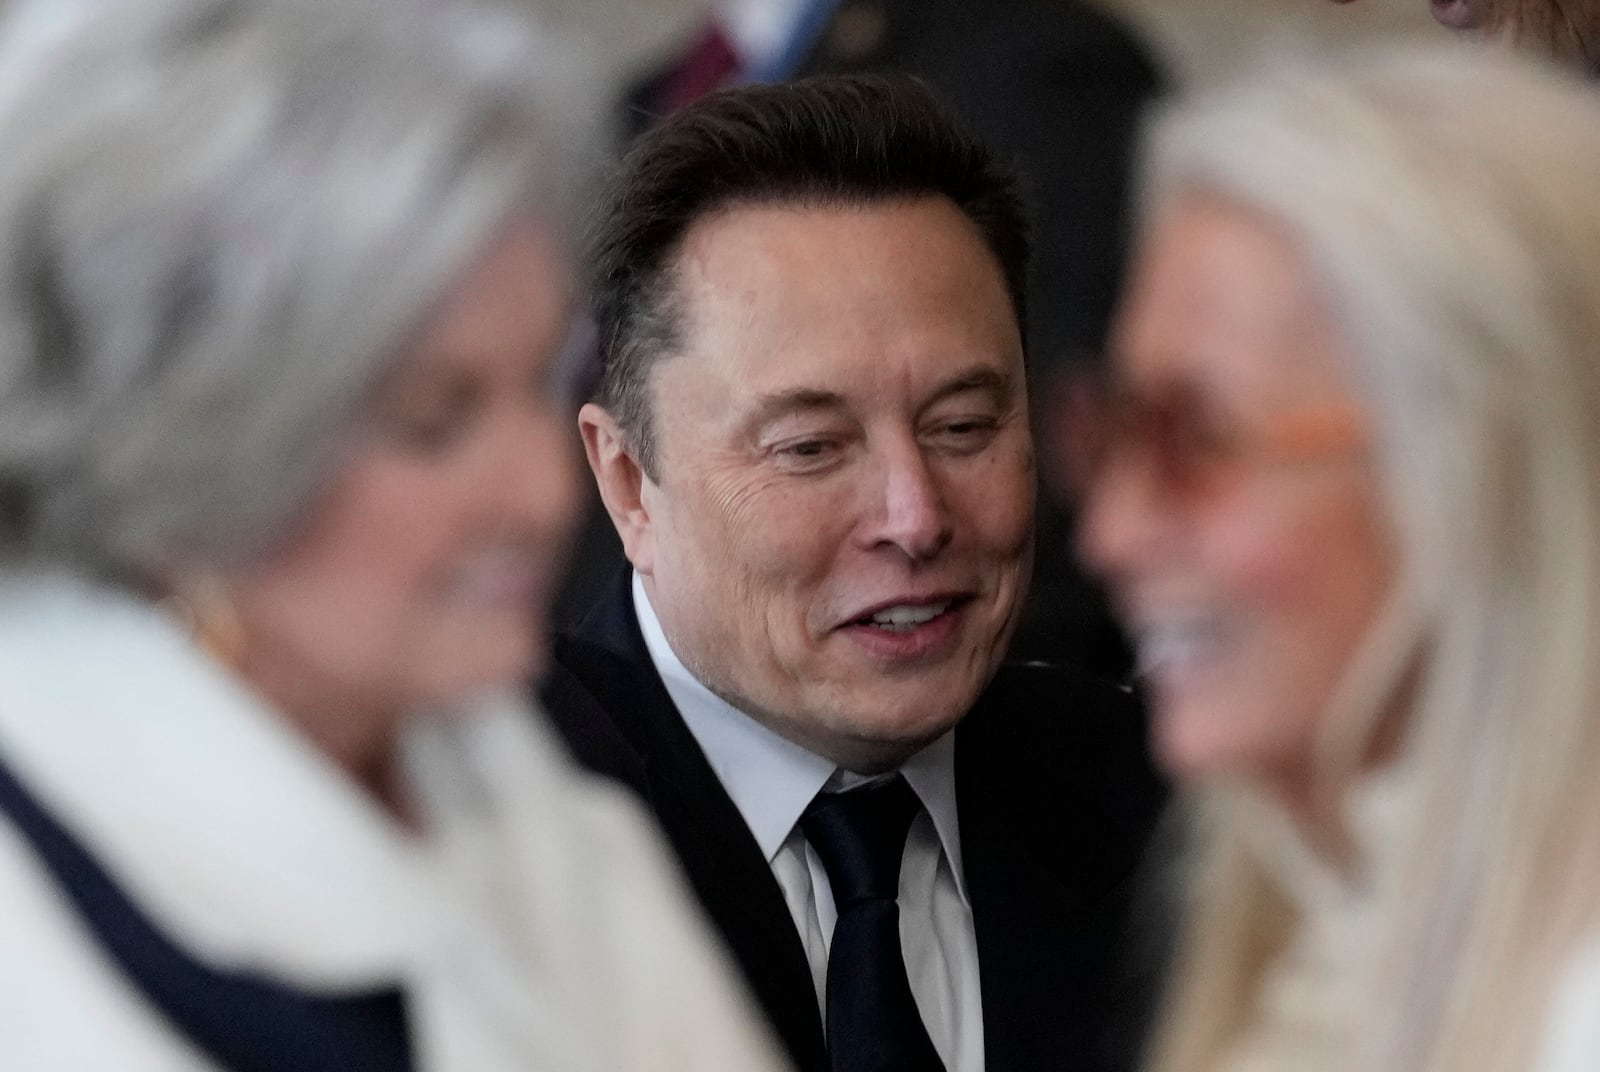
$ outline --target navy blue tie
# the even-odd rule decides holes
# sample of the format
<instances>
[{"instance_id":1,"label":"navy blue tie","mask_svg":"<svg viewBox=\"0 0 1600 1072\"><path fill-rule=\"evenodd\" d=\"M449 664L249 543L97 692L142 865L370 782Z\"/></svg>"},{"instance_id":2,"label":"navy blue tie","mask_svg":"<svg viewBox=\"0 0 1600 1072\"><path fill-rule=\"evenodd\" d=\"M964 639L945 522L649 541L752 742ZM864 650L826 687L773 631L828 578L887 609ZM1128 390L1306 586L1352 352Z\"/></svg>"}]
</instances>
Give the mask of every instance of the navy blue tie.
<instances>
[{"instance_id":1,"label":"navy blue tie","mask_svg":"<svg viewBox=\"0 0 1600 1072\"><path fill-rule=\"evenodd\" d=\"M818 794L801 819L802 830L826 869L839 915L831 942L826 979L826 1032L832 1072L943 1072L943 1066L919 1014L909 984L900 941L897 897L900 867L909 828L921 805L901 775L851 792Z\"/></svg>"}]
</instances>

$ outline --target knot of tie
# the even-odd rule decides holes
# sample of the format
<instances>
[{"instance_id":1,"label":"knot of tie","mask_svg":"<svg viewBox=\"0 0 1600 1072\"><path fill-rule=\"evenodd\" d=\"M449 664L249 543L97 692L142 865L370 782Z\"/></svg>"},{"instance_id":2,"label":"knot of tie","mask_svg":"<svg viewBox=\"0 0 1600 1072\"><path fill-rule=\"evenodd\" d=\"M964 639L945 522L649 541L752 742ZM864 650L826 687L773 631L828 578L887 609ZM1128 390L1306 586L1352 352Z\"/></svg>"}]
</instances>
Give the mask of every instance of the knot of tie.
<instances>
[{"instance_id":1,"label":"knot of tie","mask_svg":"<svg viewBox=\"0 0 1600 1072\"><path fill-rule=\"evenodd\" d=\"M841 913L860 901L871 899L897 899L901 859L910 825L921 805L904 778L897 774L890 779L848 792L819 794L807 808L801 819L802 831L818 855L828 876L836 905Z\"/></svg>"}]
</instances>

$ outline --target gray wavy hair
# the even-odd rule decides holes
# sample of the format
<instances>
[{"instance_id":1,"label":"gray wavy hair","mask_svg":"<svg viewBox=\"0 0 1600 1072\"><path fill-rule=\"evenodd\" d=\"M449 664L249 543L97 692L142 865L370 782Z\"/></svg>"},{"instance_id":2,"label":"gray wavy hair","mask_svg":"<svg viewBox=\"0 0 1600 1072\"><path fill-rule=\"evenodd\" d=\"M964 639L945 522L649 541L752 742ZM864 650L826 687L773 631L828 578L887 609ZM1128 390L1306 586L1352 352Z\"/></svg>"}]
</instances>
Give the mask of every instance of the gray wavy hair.
<instances>
[{"instance_id":1,"label":"gray wavy hair","mask_svg":"<svg viewBox=\"0 0 1600 1072\"><path fill-rule=\"evenodd\" d=\"M530 211L561 234L575 221L580 154L570 56L509 13L451 0L126 0L100 6L16 64L0 86L0 561L62 566L130 578L179 565L220 565L260 551L308 503L375 382L400 358L408 334L506 219Z\"/></svg>"},{"instance_id":2,"label":"gray wavy hair","mask_svg":"<svg viewBox=\"0 0 1600 1072\"><path fill-rule=\"evenodd\" d=\"M1600 94L1576 80L1509 56L1439 47L1288 66L1176 109L1158 130L1147 167L1153 211L1189 195L1219 197L1255 213L1295 244L1352 356L1351 375L1370 416L1375 469L1401 558L1395 600L1366 642L1328 716L1320 761L1325 794L1349 809L1376 787L1359 768L1388 712L1405 709L1402 751L1379 778L1409 802L1366 844L1374 956L1347 956L1338 1000L1314 1011L1344 1052L1293 1054L1306 1067L1418 1072L1504 1072L1531 1067L1533 1039L1564 956L1600 922L1600 507ZM1271 1045L1272 1025L1256 1017L1274 960L1309 931L1320 908L1287 894L1280 861L1265 858L1262 801L1218 792L1180 972L1153 1068L1160 1072L1198 1072L1225 1065L1222 1055Z\"/></svg>"}]
</instances>

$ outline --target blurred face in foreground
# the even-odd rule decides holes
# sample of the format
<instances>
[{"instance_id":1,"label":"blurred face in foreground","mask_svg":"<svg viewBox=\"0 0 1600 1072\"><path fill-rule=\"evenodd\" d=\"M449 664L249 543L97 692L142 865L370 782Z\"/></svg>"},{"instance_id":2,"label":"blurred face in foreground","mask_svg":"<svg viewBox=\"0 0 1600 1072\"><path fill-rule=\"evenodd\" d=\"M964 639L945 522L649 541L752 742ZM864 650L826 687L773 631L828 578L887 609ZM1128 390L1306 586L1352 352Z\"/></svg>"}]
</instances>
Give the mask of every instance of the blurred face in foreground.
<instances>
[{"instance_id":1,"label":"blurred face in foreground","mask_svg":"<svg viewBox=\"0 0 1600 1072\"><path fill-rule=\"evenodd\" d=\"M1391 586L1392 554L1368 456L1361 408L1344 379L1348 363L1292 246L1256 217L1218 200L1190 197L1157 222L1144 244L1115 334L1117 390L1107 402L1105 437L1082 531L1082 551L1105 575L1133 635L1155 706L1155 749L1165 768L1182 778L1241 775L1293 794L1303 791L1330 698Z\"/></svg>"},{"instance_id":2,"label":"blurred face in foreground","mask_svg":"<svg viewBox=\"0 0 1600 1072\"><path fill-rule=\"evenodd\" d=\"M1600 76L1600 0L1429 0L1433 15L1443 25L1462 32L1503 41L1576 65L1593 76Z\"/></svg>"},{"instance_id":3,"label":"blurred face in foreground","mask_svg":"<svg viewBox=\"0 0 1600 1072\"><path fill-rule=\"evenodd\" d=\"M849 769L870 772L896 764L955 725L990 679L1014 626L1032 549L1033 461L1019 330L1000 268L973 225L946 199L932 198L834 207L767 205L730 207L693 224L678 254L674 284L683 320L683 351L661 359L650 375L658 464L654 480L633 462L609 413L591 405L580 419L601 491L675 652L706 686L780 734Z\"/></svg>"},{"instance_id":4,"label":"blurred face in foreground","mask_svg":"<svg viewBox=\"0 0 1600 1072\"><path fill-rule=\"evenodd\" d=\"M240 672L280 706L301 716L336 756L357 755L392 728L393 718L422 706L456 703L488 688L514 684L541 664L545 646L544 610L576 500L569 430L550 383L567 318L566 273L547 234L530 221L506 228L423 323L364 413L317 503L276 550L227 584L241 635Z\"/></svg>"}]
</instances>

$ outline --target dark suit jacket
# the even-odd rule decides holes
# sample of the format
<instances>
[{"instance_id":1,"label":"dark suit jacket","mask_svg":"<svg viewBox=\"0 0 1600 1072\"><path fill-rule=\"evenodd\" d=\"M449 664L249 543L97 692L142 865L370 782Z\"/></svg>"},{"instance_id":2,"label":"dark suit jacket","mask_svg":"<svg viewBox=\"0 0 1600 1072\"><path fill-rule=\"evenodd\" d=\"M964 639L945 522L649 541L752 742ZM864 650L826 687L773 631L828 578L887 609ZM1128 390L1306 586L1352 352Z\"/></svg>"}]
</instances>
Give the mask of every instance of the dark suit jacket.
<instances>
[{"instance_id":1,"label":"dark suit jacket","mask_svg":"<svg viewBox=\"0 0 1600 1072\"><path fill-rule=\"evenodd\" d=\"M957 730L955 763L962 852L976 929L987 1065L991 1072L1093 1072L1129 1069L1150 981L1129 957L1131 880L1164 793L1146 763L1137 706L1120 690L1054 669L1017 666L1004 669ZM580 762L631 787L654 813L705 906L801 1072L827 1072L823 1028L806 956L779 887L756 842L669 697L649 658L624 579L574 632L557 637L555 666L542 699Z\"/></svg>"}]
</instances>

